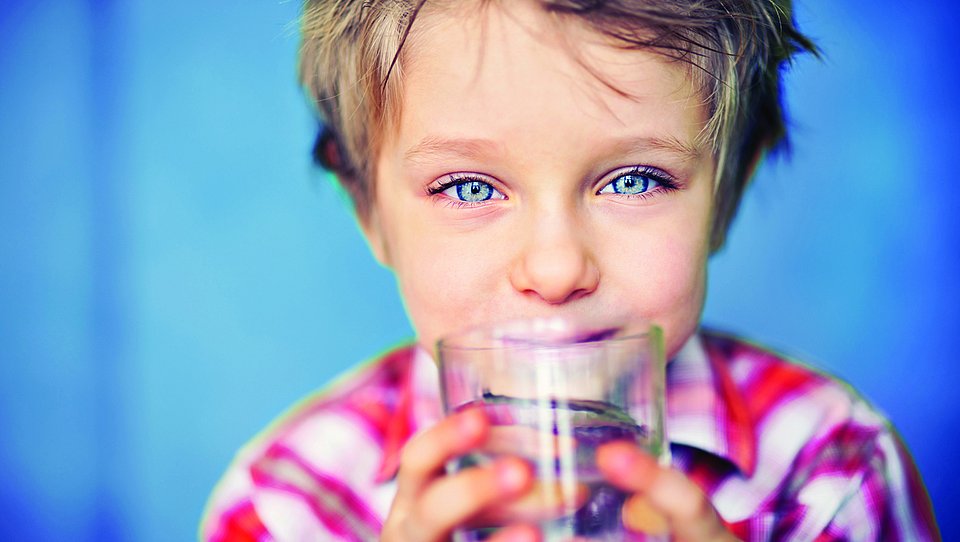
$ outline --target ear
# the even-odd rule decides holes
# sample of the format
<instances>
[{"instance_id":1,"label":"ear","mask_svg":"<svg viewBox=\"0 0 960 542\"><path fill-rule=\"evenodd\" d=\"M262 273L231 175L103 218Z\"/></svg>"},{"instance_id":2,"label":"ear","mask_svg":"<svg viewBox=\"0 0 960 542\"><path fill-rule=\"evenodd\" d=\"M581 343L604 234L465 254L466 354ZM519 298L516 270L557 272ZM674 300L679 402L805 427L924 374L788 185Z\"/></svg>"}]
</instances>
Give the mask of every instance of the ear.
<instances>
[{"instance_id":1,"label":"ear","mask_svg":"<svg viewBox=\"0 0 960 542\"><path fill-rule=\"evenodd\" d=\"M379 264L388 269L392 269L388 247L378 212L375 205L371 204L369 208L365 209L356 209L358 224L372 254Z\"/></svg>"}]
</instances>

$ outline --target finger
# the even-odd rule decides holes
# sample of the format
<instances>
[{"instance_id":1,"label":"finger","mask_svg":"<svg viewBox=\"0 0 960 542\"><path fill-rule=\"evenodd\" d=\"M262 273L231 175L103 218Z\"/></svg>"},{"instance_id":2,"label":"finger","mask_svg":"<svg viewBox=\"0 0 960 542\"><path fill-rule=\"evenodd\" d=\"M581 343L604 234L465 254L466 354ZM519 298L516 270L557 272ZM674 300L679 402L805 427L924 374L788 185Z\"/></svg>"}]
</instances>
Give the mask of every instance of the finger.
<instances>
[{"instance_id":1,"label":"finger","mask_svg":"<svg viewBox=\"0 0 960 542\"><path fill-rule=\"evenodd\" d=\"M485 453L496 456L503 455L512 455L533 458L542 458L546 455L553 458L568 457L576 450L576 440L570 435L556 435L527 426L517 425L508 425L506 426L491 426L486 439L482 445L482 449Z\"/></svg>"},{"instance_id":2,"label":"finger","mask_svg":"<svg viewBox=\"0 0 960 542\"><path fill-rule=\"evenodd\" d=\"M541 538L539 530L532 525L520 524L510 526L499 530L492 536L486 540L489 542L539 542Z\"/></svg>"},{"instance_id":3,"label":"finger","mask_svg":"<svg viewBox=\"0 0 960 542\"><path fill-rule=\"evenodd\" d=\"M473 520L473 524L484 526L501 525L521 522L526 523L535 523L556 518L573 513L585 504L590 495L589 487L581 483L571 485L558 482L548 482L534 481L522 495L510 501L497 503L483 511Z\"/></svg>"},{"instance_id":4,"label":"finger","mask_svg":"<svg viewBox=\"0 0 960 542\"><path fill-rule=\"evenodd\" d=\"M639 498L631 498L624 509L625 521L630 526L635 522L639 528L663 529L664 523L658 520L663 519L676 538L683 540L723 540L729 536L713 507L699 487L678 471L660 466L655 459L631 443L619 442L606 445L598 450L597 459L600 470L614 486L639 494Z\"/></svg>"},{"instance_id":5,"label":"finger","mask_svg":"<svg viewBox=\"0 0 960 542\"><path fill-rule=\"evenodd\" d=\"M670 532L669 524L665 515L658 511L643 494L637 493L630 496L623 505L623 521L627 528L636 532L641 532L654 535L664 535Z\"/></svg>"},{"instance_id":6,"label":"finger","mask_svg":"<svg viewBox=\"0 0 960 542\"><path fill-rule=\"evenodd\" d=\"M467 523L484 509L500 501L518 496L530 488L533 476L529 466L518 458L500 458L490 465L465 469L455 474L440 478L425 489L411 511L407 525L415 526L416 532L409 535L426 540L436 540L448 534L454 527Z\"/></svg>"},{"instance_id":7,"label":"finger","mask_svg":"<svg viewBox=\"0 0 960 542\"><path fill-rule=\"evenodd\" d=\"M485 415L478 409L469 409L442 419L433 427L411 439L403 449L397 478L398 484L397 498L402 500L411 499L422 491L428 481L441 474L445 463L449 460L479 446L485 439L489 429L489 424Z\"/></svg>"}]
</instances>

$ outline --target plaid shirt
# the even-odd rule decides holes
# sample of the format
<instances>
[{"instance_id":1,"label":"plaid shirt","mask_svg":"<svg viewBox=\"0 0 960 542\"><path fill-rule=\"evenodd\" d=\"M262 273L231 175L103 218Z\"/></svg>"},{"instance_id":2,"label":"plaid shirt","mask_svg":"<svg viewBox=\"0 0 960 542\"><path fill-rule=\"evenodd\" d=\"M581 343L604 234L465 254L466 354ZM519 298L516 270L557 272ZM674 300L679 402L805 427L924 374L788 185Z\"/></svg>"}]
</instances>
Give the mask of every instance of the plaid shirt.
<instances>
[{"instance_id":1,"label":"plaid shirt","mask_svg":"<svg viewBox=\"0 0 960 542\"><path fill-rule=\"evenodd\" d=\"M667 367L667 427L674 465L703 489L731 531L744 541L940 541L929 499L916 467L891 425L848 387L828 377L739 340L707 333L695 335ZM410 346L391 353L342 379L322 394L309 399L240 452L211 498L200 534L204 541L237 541L376 540L395 493L399 451L412 434L436 422L441 415L436 368L428 353Z\"/></svg>"}]
</instances>

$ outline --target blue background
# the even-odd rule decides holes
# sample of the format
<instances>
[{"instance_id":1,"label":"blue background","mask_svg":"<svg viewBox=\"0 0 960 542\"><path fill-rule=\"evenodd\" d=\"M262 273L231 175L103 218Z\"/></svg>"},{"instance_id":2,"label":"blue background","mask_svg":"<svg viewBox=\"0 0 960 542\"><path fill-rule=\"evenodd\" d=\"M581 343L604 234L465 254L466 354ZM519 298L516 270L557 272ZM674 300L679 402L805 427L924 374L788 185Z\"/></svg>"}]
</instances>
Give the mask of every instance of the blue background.
<instances>
[{"instance_id":1,"label":"blue background","mask_svg":"<svg viewBox=\"0 0 960 542\"><path fill-rule=\"evenodd\" d=\"M297 1L4 0L0 6L0 540L191 540L206 497L236 449L285 408L347 367L411 335L391 276L371 259L341 196L307 160L314 126L294 79ZM932 495L946 540L958 539L960 420L955 397L960 303L960 189L957 184L958 46L953 25L960 8L919 2L806 0L798 3L799 21L827 52L824 63L803 57L789 79L788 99L794 122L794 159L765 164L734 227L728 248L713 260L706 320L811 361L851 382L889 414L910 445Z\"/></svg>"}]
</instances>

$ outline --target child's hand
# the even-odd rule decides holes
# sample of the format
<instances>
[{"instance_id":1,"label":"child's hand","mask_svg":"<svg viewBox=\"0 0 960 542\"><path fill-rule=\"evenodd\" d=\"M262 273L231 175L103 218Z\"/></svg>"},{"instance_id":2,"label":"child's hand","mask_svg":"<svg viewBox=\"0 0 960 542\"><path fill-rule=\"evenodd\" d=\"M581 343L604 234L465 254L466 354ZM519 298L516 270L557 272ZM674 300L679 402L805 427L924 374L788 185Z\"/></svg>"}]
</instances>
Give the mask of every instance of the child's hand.
<instances>
[{"instance_id":1,"label":"child's hand","mask_svg":"<svg viewBox=\"0 0 960 542\"><path fill-rule=\"evenodd\" d=\"M659 466L653 458L632 444L624 442L614 442L601 447L597 455L598 466L608 480L619 488L634 493L623 506L623 522L633 530L656 534L670 533L674 542L733 542L737 540L723 525L715 509L700 488L679 471Z\"/></svg>"},{"instance_id":2,"label":"child's hand","mask_svg":"<svg viewBox=\"0 0 960 542\"><path fill-rule=\"evenodd\" d=\"M488 421L482 411L468 410L443 419L433 427L414 438L404 448L398 473L398 487L397 494L383 528L381 540L391 542L422 542L445 540L455 528L475 522L488 511L527 492L533 483L529 465L516 458L502 458L487 466L469 468L449 476L444 476L444 463L481 445L485 440L490 430ZM537 540L536 530L532 526L520 524L501 530L489 540L499 542L511 540Z\"/></svg>"}]
</instances>

